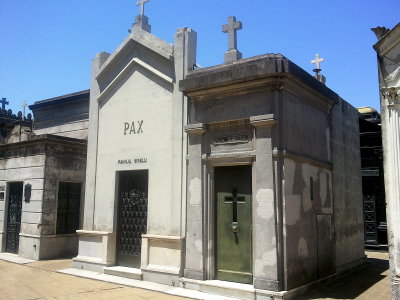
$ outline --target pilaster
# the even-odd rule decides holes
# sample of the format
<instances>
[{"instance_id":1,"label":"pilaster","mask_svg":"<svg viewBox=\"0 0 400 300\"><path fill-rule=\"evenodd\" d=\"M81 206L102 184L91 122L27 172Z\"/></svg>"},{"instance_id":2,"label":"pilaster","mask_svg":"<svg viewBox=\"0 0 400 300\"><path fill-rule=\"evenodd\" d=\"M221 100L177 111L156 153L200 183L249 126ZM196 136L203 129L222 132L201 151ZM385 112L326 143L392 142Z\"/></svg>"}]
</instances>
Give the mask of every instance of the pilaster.
<instances>
[{"instance_id":1,"label":"pilaster","mask_svg":"<svg viewBox=\"0 0 400 300\"><path fill-rule=\"evenodd\" d=\"M251 117L249 122L255 127L256 147L256 160L253 166L254 177L253 189L255 194L253 196L253 242L254 268L253 272L254 280L254 287L258 289L277 291L283 289L279 280L278 247L278 239L277 235L278 231L276 219L277 209L275 202L274 175L274 169L272 151L272 127L275 123L274 114Z\"/></svg>"},{"instance_id":2,"label":"pilaster","mask_svg":"<svg viewBox=\"0 0 400 300\"><path fill-rule=\"evenodd\" d=\"M187 105L188 101L180 90L178 84L180 80L184 79L188 71L192 70L196 62L197 33L189 28L185 27L179 28L175 34L174 41L174 61L175 79L172 108L172 126L173 130L171 138L172 146L172 174L182 174L172 178L174 211L180 212L180 218L175 218L177 230L174 234L184 236L185 234L186 198L186 180L187 166L186 162L187 148L187 136L184 131L184 127L187 123Z\"/></svg>"},{"instance_id":3,"label":"pilaster","mask_svg":"<svg viewBox=\"0 0 400 300\"><path fill-rule=\"evenodd\" d=\"M396 299L400 293L400 204L400 119L400 87L392 87L390 88L381 88L383 104L386 110L384 116L384 127L383 136L385 182L387 209L388 234L389 242L390 262L392 273L392 299Z\"/></svg>"},{"instance_id":4,"label":"pilaster","mask_svg":"<svg viewBox=\"0 0 400 300\"><path fill-rule=\"evenodd\" d=\"M99 106L97 98L100 94L100 89L96 78L102 65L110 55L109 53L101 52L92 60L92 76L90 94L88 140L87 157L86 180L85 195L84 212L83 229L88 230L94 230L94 222L95 200L96 179L97 159L98 135L98 124Z\"/></svg>"},{"instance_id":5,"label":"pilaster","mask_svg":"<svg viewBox=\"0 0 400 300\"><path fill-rule=\"evenodd\" d=\"M185 127L185 130L188 135L189 145L188 178L187 210L186 251L186 259L185 264L184 277L192 279L205 280L205 275L204 265L205 261L205 240L203 226L203 187L204 183L202 179L203 178L202 147L202 141L206 126L203 124L193 124Z\"/></svg>"}]
</instances>

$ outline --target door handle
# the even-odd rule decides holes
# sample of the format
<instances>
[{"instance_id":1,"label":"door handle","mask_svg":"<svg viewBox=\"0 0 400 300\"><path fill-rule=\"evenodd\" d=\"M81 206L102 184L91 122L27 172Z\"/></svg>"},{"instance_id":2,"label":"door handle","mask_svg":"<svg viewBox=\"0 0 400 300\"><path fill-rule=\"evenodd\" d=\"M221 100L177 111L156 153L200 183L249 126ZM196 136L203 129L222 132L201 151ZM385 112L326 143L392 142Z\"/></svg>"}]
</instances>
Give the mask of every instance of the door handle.
<instances>
[{"instance_id":1,"label":"door handle","mask_svg":"<svg viewBox=\"0 0 400 300\"><path fill-rule=\"evenodd\" d=\"M234 234L239 232L239 226L238 222L232 222L231 227L232 234L233 232Z\"/></svg>"},{"instance_id":2,"label":"door handle","mask_svg":"<svg viewBox=\"0 0 400 300\"><path fill-rule=\"evenodd\" d=\"M232 222L231 226L231 230L234 236L235 240L235 244L238 244L239 243L238 236L239 230L239 226L238 222Z\"/></svg>"}]
</instances>

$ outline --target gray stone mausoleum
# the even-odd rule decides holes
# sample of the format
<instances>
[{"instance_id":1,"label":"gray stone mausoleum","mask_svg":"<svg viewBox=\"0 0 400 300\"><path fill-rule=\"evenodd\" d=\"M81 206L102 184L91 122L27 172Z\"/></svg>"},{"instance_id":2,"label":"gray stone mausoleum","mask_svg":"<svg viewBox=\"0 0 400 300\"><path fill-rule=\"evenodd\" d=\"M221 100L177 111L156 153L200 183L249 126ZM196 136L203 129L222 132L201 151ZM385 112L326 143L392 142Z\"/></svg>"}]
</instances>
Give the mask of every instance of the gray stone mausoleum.
<instances>
[{"instance_id":1,"label":"gray stone mausoleum","mask_svg":"<svg viewBox=\"0 0 400 300\"><path fill-rule=\"evenodd\" d=\"M88 104L89 90L37 102L30 106L34 116L34 123L31 118L26 119L21 115L17 118L10 112L1 111L0 118L1 135L0 142L0 243L1 251L18 254L20 257L38 260L66 256L77 255L78 239L76 231L80 226L81 220L80 207L83 203L83 198L86 163L86 148L88 113Z\"/></svg>"}]
</instances>

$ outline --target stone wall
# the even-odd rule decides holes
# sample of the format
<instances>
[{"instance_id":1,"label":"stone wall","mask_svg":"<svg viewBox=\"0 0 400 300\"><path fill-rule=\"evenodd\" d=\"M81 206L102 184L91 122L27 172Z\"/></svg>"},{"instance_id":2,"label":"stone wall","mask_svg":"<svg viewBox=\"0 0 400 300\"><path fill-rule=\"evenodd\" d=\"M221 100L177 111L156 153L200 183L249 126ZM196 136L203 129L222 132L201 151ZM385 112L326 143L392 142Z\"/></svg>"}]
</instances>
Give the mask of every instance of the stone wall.
<instances>
[{"instance_id":1,"label":"stone wall","mask_svg":"<svg viewBox=\"0 0 400 300\"><path fill-rule=\"evenodd\" d=\"M69 101L62 102L60 99L43 103L40 102L29 107L33 110L34 117L33 129L36 135L47 134L51 134L73 138L83 139L87 139L88 122L89 114L89 92L81 94L77 100L72 97Z\"/></svg>"},{"instance_id":2,"label":"stone wall","mask_svg":"<svg viewBox=\"0 0 400 300\"><path fill-rule=\"evenodd\" d=\"M333 173L333 191L335 222L336 246L336 269L338 273L361 263L364 257L364 234L363 211L362 193L361 170L358 111L343 99L339 99L339 103L335 105L331 113L331 118L332 122L331 129L332 138L331 140Z\"/></svg>"},{"instance_id":3,"label":"stone wall","mask_svg":"<svg viewBox=\"0 0 400 300\"><path fill-rule=\"evenodd\" d=\"M332 175L329 169L318 167L309 163L304 163L286 158L284 161L285 183L284 211L285 221L284 228L287 276L287 288L291 289L334 273L334 251L333 212L332 189ZM322 216L327 217L328 227L326 231L321 220ZM321 235L322 231L326 234Z\"/></svg>"}]
</instances>

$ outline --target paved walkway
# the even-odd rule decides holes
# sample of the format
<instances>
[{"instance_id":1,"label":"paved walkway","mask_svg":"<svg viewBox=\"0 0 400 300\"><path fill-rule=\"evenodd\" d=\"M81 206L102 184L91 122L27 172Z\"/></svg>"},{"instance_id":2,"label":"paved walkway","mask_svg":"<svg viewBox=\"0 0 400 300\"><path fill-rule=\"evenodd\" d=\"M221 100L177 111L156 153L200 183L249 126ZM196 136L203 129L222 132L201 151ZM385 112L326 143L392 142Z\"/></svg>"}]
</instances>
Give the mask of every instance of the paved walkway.
<instances>
[{"instance_id":1,"label":"paved walkway","mask_svg":"<svg viewBox=\"0 0 400 300\"><path fill-rule=\"evenodd\" d=\"M71 260L57 260L34 262L21 265L0 260L0 299L5 300L64 299L68 300L73 299L94 300L123 299L138 300L142 299L149 300L178 300L183 298L146 290L66 275L54 271L71 267ZM390 284L388 266L388 253L376 252L367 252L368 258L368 263L366 267L340 278L326 283L316 288L298 299L326 299L363 299L390 300Z\"/></svg>"},{"instance_id":2,"label":"paved walkway","mask_svg":"<svg viewBox=\"0 0 400 300\"><path fill-rule=\"evenodd\" d=\"M366 254L368 257L368 262L365 268L361 268L351 273L317 287L298 299L311 299L315 300L326 299L343 299L374 300L391 300L391 295L389 271L388 253L384 252L375 252L367 251Z\"/></svg>"},{"instance_id":3,"label":"paved walkway","mask_svg":"<svg viewBox=\"0 0 400 300\"><path fill-rule=\"evenodd\" d=\"M43 261L20 265L0 260L0 300L23 300L54 299L70 300L74 299L91 300L107 300L112 299L125 300L137 300L141 299L146 300L176 300L185 298L172 296L156 292L103 282L66 275L54 272L55 270L72 267L71 260L63 260Z\"/></svg>"}]
</instances>

